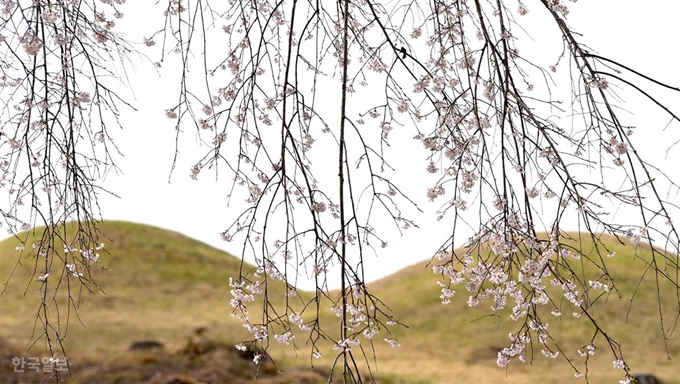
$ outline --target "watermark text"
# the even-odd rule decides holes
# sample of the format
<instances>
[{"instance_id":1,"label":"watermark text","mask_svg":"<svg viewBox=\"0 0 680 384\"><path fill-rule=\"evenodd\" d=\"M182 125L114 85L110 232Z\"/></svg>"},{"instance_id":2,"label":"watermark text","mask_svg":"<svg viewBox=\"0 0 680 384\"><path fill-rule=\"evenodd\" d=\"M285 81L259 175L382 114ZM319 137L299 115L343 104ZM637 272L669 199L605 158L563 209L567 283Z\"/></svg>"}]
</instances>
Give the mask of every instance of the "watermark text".
<instances>
[{"instance_id":1,"label":"watermark text","mask_svg":"<svg viewBox=\"0 0 680 384\"><path fill-rule=\"evenodd\" d=\"M20 373L29 371L42 372L46 372L46 373L58 371L59 372L64 372L68 371L68 364L66 359L59 359L52 357L27 357L24 356L20 357L15 357L11 358L15 373Z\"/></svg>"}]
</instances>

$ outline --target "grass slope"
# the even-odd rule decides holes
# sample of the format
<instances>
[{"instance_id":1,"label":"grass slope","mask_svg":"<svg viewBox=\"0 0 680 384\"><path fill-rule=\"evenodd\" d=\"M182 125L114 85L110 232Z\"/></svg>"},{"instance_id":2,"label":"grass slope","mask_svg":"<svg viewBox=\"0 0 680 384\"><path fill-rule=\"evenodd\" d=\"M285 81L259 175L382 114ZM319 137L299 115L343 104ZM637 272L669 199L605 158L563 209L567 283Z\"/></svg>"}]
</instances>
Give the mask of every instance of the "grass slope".
<instances>
[{"instance_id":1,"label":"grass slope","mask_svg":"<svg viewBox=\"0 0 680 384\"><path fill-rule=\"evenodd\" d=\"M100 251L99 267L91 268L92 278L103 292L90 292L74 289L71 293L74 302L68 329L69 349L91 352L93 348L125 349L131 341L143 338L176 339L190 334L194 327L208 327L226 337L243 336L230 322L228 327L224 320L230 317L228 276L237 276L241 261L228 254L174 232L148 226L121 222L106 222L101 227L102 233L112 241L106 242L105 251ZM0 297L5 315L0 317L0 336L12 342L26 343L33 332L36 312L39 304L38 290L40 283L35 282L27 287L27 282L36 279L33 273L35 262L34 258L23 259L6 286L4 295ZM21 255L15 248L20 242L15 239L8 239L0 244L0 274L4 283ZM54 277L63 268L63 264L53 266L49 280L51 284L57 283ZM60 300L62 321L65 320L65 302ZM26 248L41 235L39 231L27 242ZM62 322L62 333L68 330ZM77 314L84 326L79 326Z\"/></svg>"},{"instance_id":2,"label":"grass slope","mask_svg":"<svg viewBox=\"0 0 680 384\"><path fill-rule=\"evenodd\" d=\"M252 273L253 267L226 253L175 232L149 226L124 222L104 222L99 227L106 241L97 264L90 270L95 286L92 294L73 283L70 298L63 296L68 293L67 279L61 284L56 305L50 305L50 318L54 321L59 314L60 323L53 323L66 338L67 358L73 366L76 383L112 383L197 384L201 382L224 383L250 383L257 372L253 370L252 357L245 365L233 345L238 342L252 338L239 321L231 317L229 277L238 277L240 268ZM29 383L40 382L40 375L12 374L11 357L24 355L46 357L44 338L40 338L43 326L37 313L41 299L38 294L41 283L37 281L44 259L31 255L31 244L41 239L42 229L37 229L22 241L13 237L0 243L0 382L19 380ZM258 374L258 383L297 383L310 384L327 382L327 374L319 374L325 370L309 370L309 358L297 357L293 349L275 345L271 351L283 373L267 363ZM165 344L165 352L159 354L128 352L131 343L139 340L157 340ZM206 335L198 340L213 346L199 356L192 352L197 338L194 331L202 327L207 329ZM270 286L271 300L279 305L285 299L285 285L273 282ZM48 282L53 288L65 263L59 260L51 267ZM379 383L403 383L397 378L386 378ZM23 254L15 248L23 243L27 244Z\"/></svg>"},{"instance_id":3,"label":"grass slope","mask_svg":"<svg viewBox=\"0 0 680 384\"><path fill-rule=\"evenodd\" d=\"M148 226L121 222L106 222L101 226L103 234L110 239L99 261L105 268L92 268L92 276L106 293L72 292L79 319L72 311L68 329L67 346L70 359L76 361L86 356L97 359L121 355L134 340L159 339L175 350L181 349L195 328L208 327L210 339L233 344L248 337L240 323L231 318L229 276L237 276L241 263L239 259L177 233ZM518 326L508 319L490 316L489 304L484 302L477 308L468 308L466 291L461 286L449 305L441 305L436 278L424 263L420 263L369 285L369 290L380 298L392 309L394 316L409 327L394 330L402 347L395 350L380 340L373 346L378 357L378 373L397 375L382 382L401 382L396 377L419 383L561 383L574 374L562 357L554 360L537 355L531 365L512 362L508 370L496 368L496 353L508 344L507 334ZM597 320L623 344L625 355L634 370L655 372L669 384L680 384L680 363L680 342L677 336L670 340L669 350L674 360L668 361L658 336L659 319L653 275L649 274L642 280L627 321L630 300L644 271L645 249L635 257L633 247L606 240L617 256L607 261L622 298L613 293L595 304ZM36 321L38 283L26 284L33 278L35 259L22 259L0 299L0 339L27 349L29 340L35 339L34 330L43 328ZM565 351L579 368L583 361L575 352L589 342L593 332L585 318L574 319L567 304L562 304L564 316L550 320L550 330L563 344ZM597 353L591 360L590 382L617 382L622 373L611 368L612 358L600 339L596 339ZM4 283L19 259L16 238L0 242L0 284ZM289 366L309 364L309 354L304 348L304 338L299 337L300 357L289 347L273 346L272 353ZM666 320L672 320L679 306L674 286L662 285ZM323 309L320 314L322 324L331 324L335 315ZM284 286L273 287L273 300L284 300ZM333 364L330 349L318 363L322 366ZM65 302L61 300L62 332L66 331ZM585 267L583 272L596 278L598 271Z\"/></svg>"},{"instance_id":4,"label":"grass slope","mask_svg":"<svg viewBox=\"0 0 680 384\"><path fill-rule=\"evenodd\" d=\"M477 307L471 308L466 304L469 294L462 285L453 287L457 292L450 305L441 305L440 288L435 283L436 277L427 263L419 263L369 285L369 289L389 305L398 319L411 328L398 331L403 350L397 352L380 345L378 352L385 370L409 376L425 371L434 382L449 383L562 383L574 373L562 356L554 360L543 357L538 347L534 349L535 356L531 366L513 361L507 370L496 367L497 352L509 344L508 333L518 331L520 325L509 319L507 309L500 318L492 316L490 300L484 301ZM601 297L592 305L595 318L608 334L621 343L624 354L633 372L653 372L667 383L680 383L680 336L675 333L669 342L668 349L673 359L669 360L660 336L659 307L661 303L666 328L677 326L679 302L677 288L667 281L659 281L662 302L657 301L657 287L654 273L645 270L650 258L649 246L641 246L636 256L635 248L628 244L621 244L612 237L604 237L604 242L618 255L605 261L619 291ZM583 360L575 351L589 343L594 333L594 327L583 317L577 319L571 315L575 308L568 302L558 303L563 314L559 319L549 314L551 309L544 311L543 320L549 323L549 331L560 343L568 357L584 373ZM611 350L599 335L593 342L597 348L596 355L590 358L589 378L595 383L616 383L622 376L622 371L613 369ZM601 275L601 270L591 267L585 257L575 265L583 265L581 278L594 280ZM591 242L584 238L581 246L583 254L595 257ZM677 279L677 267L669 266L667 270ZM509 300L506 309L515 303Z\"/></svg>"}]
</instances>

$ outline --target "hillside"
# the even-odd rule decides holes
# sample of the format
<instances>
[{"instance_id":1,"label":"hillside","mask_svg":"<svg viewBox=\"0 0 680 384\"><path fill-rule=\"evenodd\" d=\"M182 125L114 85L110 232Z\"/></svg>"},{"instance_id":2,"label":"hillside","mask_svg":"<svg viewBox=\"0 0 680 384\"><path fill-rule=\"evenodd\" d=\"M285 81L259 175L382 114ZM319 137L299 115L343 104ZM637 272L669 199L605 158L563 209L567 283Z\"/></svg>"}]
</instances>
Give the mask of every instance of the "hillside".
<instances>
[{"instance_id":1,"label":"hillside","mask_svg":"<svg viewBox=\"0 0 680 384\"><path fill-rule=\"evenodd\" d=\"M90 349L92 334L98 335L99 341L108 348L123 349L133 340L141 338L174 338L188 336L195 327L207 327L226 336L235 337L241 333L224 326L224 319L230 317L228 277L238 275L240 260L223 252L174 232L148 226L119 222L106 222L101 228L104 235L113 241L107 241L96 266L90 272L97 285L91 294L85 290L71 292L74 307L84 327L77 324L78 320L72 312L68 336L70 348L77 350L81 348ZM28 286L35 263L34 258L24 259L5 288L5 293L1 298L4 311L13 315L0 317L0 329L14 328L8 335L0 330L0 335L9 341L25 344L33 329L35 314L39 302L37 282ZM0 274L3 284L20 255L15 249L19 242L14 238L0 243L1 260ZM54 270L60 270L63 266L55 266Z\"/></svg>"},{"instance_id":2,"label":"hillside","mask_svg":"<svg viewBox=\"0 0 680 384\"><path fill-rule=\"evenodd\" d=\"M574 371L562 357L552 360L542 356L538 347L534 348L533 365L512 362L507 371L496 366L497 351L509 345L508 333L519 331L520 325L509 318L510 310L505 310L501 318L492 315L491 307L492 301L482 301L478 307L470 308L467 303L469 294L462 285L454 287L456 294L448 305L441 304L440 289L435 283L436 278L427 262L421 262L368 285L373 293L383 298L400 320L411 328L399 332L400 342L405 350L402 356L395 354L383 363L384 368L396 373L409 374L407 366L428 367L429 376L435 378L435 382L518 383L563 383L566 377L574 377ZM677 327L679 303L677 286L663 279L657 283L655 274L647 269L647 263L651 258L648 246L641 245L636 256L634 247L629 244L620 244L614 237L608 236L602 239L617 256L606 260L609 271L614 278L617 290L602 296L593 305L594 318L602 328L622 345L623 352L633 372L654 372L667 383L680 383L680 335L673 333L667 349L673 359L669 360L659 333L659 307L661 306L667 331ZM575 352L589 343L596 330L586 318L573 318L574 306L567 302L557 302L563 313L558 319L545 310L543 319L548 322L551 335L561 342L562 350L583 373L583 359ZM596 383L615 383L621 378L621 371L613 369L611 349L599 335L593 340L597 350L595 356L590 357L590 380ZM603 273L582 260L582 278L594 280ZM584 238L581 245L585 255L592 254L592 242ZM670 274L677 277L677 259L674 265L665 266ZM661 293L661 301L657 301L657 288ZM512 308L510 301L506 308Z\"/></svg>"},{"instance_id":3,"label":"hillside","mask_svg":"<svg viewBox=\"0 0 680 384\"><path fill-rule=\"evenodd\" d=\"M69 357L77 365L85 359L115 361L120 365L130 364L127 350L132 342L140 340L158 340L166 344L166 350L175 352L185 350L196 329L204 328L211 343L227 346L240 341L248 336L241 324L231 317L229 277L237 277L241 263L239 259L177 233L143 225L119 222L107 222L102 225L102 232L110 239L98 260L103 268L92 268L92 275L101 290L91 294L86 291L71 292L74 306L79 312L71 312L67 330L65 320L60 326L66 332ZM537 354L532 365L513 362L507 371L499 368L495 364L497 352L508 344L507 334L518 326L508 319L493 317L488 305L468 309L465 288L459 287L450 305L442 305L439 298L440 292L431 268L421 262L369 285L369 289L387 304L396 318L409 327L395 330L402 348L394 349L382 341L374 343L379 373L385 382L452 383L560 383L574 374L562 357L551 361ZM635 257L633 247L607 239L618 256L607 261L622 297L612 294L596 304L597 320L623 344L625 354L634 371L650 371L664 379L666 384L680 384L680 339L676 334L669 342L669 351L673 359L669 362L658 337L658 306L653 275L649 274L642 280L626 322L631 296L637 286L644 267L642 253ZM34 259L25 259L17 269L0 300L0 340L14 346L13 353L26 350L28 341L32 340L38 304L37 284L26 285L33 273ZM576 365L580 364L576 350L589 342L594 330L584 319L563 316L550 322L550 327ZM612 370L610 352L595 338L598 354L591 359L590 382L617 382L621 371ZM0 243L0 277L3 284L18 261L17 240L10 239ZM272 354L286 367L309 366L309 354L302 341L298 358L292 348L272 347ZM663 295L666 321L677 314L678 302L674 287L662 284L659 288L672 294ZM169 358L142 356L144 364L167 364L179 367L183 366L172 353ZM321 311L321 323L330 324L335 316L329 311ZM330 366L332 354L327 352L318 362L319 367ZM285 295L283 286L274 288L274 300L281 300ZM234 353L233 348L224 348L221 358ZM62 305L62 320L66 316ZM243 265L246 271L253 266Z\"/></svg>"},{"instance_id":4,"label":"hillside","mask_svg":"<svg viewBox=\"0 0 680 384\"><path fill-rule=\"evenodd\" d=\"M158 384L249 383L256 376L261 383L291 383L314 384L327 382L329 366L320 363L312 370L307 357L296 357L296 351L275 345L270 349L276 365L268 360L258 372L251 355L238 352L233 345L252 337L231 314L229 277L238 277L239 271L252 272L253 267L226 253L175 232L149 226L124 222L104 222L100 227L105 243L95 267L91 269L92 293L74 283L69 296L65 278L56 295L58 306L50 306L52 323L66 338L65 344L76 384L137 383ZM13 237L0 243L0 287L4 289L0 298L0 383L35 383L43 379L41 375L29 372L13 373L12 357L48 357L43 339L41 317L37 316L40 300L36 261L43 262L31 252L31 245L41 237L42 230L38 229L26 239L24 253L16 249L22 242ZM151 340L162 343L164 348L131 352L132 343ZM285 297L283 283L273 283L269 286L273 302L280 303ZM60 260L51 269L49 279L51 286L55 285L64 262ZM382 375L377 383L394 384L407 382Z\"/></svg>"}]
</instances>

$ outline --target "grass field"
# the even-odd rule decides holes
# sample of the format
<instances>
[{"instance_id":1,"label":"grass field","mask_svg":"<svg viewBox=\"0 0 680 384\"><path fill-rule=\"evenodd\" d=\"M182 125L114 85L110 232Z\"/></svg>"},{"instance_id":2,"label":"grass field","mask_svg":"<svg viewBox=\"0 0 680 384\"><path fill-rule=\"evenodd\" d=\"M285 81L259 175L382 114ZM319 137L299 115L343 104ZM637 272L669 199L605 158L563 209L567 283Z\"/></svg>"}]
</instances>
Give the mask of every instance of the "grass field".
<instances>
[{"instance_id":1,"label":"grass field","mask_svg":"<svg viewBox=\"0 0 680 384\"><path fill-rule=\"evenodd\" d=\"M73 305L67 323L66 298L58 299L61 323L56 325L65 336L68 355L77 383L104 382L101 376L92 380L93 367L99 367L100 372L127 372L124 367L143 372L138 366L147 367L150 375L162 365L180 367L189 372L192 368L185 362L188 340L195 340L194 330L203 326L211 344L226 347L211 349L215 353L203 356L204 364L220 365L223 360L238 361L231 345L249 336L240 323L231 317L229 277L236 277L242 265L239 259L177 233L142 225L120 222L106 222L101 229L110 240L99 260L104 268L92 268L91 273L101 290L92 293L74 288L71 297ZM395 318L408 326L394 328L402 347L395 349L381 341L374 344L380 383L562 383L572 379L574 372L563 358L546 359L538 352L531 363L512 362L507 370L496 367L497 352L508 344L507 334L518 326L506 317L493 317L488 305L468 309L465 290L461 286L449 305L441 305L435 276L425 263L419 263L369 285L369 289L390 307ZM669 384L680 384L680 337L675 333L668 343L669 360L659 335L659 305L654 275L649 273L641 280L648 252L641 248L636 257L632 246L619 244L609 238L611 248L618 254L606 262L619 291L599 299L593 306L597 321L622 345L624 355L634 371L652 372ZM26 284L38 276L34 274L35 259L21 259L17 240L10 239L0 243L0 285L12 274L0 299L0 358L9 359L7 353L43 355L44 342L37 337L43 328L35 316L39 306L38 283ZM574 364L581 370L584 362L575 351L589 343L594 329L584 318L574 319L564 303L564 316L550 320L550 329ZM295 368L311 362L302 340L297 351L274 344L270 350L283 372L296 372L297 376L259 375L261 382L324 382L320 372ZM612 369L612 357L600 338L596 338L597 354L590 359L589 379L593 383L617 383L623 371ZM661 282L662 314L667 324L675 324L680 303L675 286ZM165 354L137 355L126 351L132 341L149 339L158 340L167 345ZM252 382L252 364L233 364L240 376L221 382ZM327 351L315 364L322 369L332 364L330 344ZM321 324L330 324L335 316L329 311L321 311ZM118 382L153 382L138 377ZM282 285L273 300L282 300L284 289ZM586 266L583 273L595 276L598 272ZM52 306L50 315L55 318L57 308ZM27 352L32 339L38 342ZM416 260L429 255L415 255Z\"/></svg>"}]
</instances>

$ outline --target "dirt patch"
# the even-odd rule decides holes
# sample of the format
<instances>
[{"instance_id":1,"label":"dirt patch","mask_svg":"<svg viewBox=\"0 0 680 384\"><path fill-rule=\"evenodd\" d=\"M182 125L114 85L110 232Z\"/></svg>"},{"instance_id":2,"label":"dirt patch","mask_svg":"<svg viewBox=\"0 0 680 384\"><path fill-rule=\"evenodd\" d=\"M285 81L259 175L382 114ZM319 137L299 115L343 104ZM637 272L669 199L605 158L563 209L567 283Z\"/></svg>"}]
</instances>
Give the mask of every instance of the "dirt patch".
<instances>
[{"instance_id":1,"label":"dirt patch","mask_svg":"<svg viewBox=\"0 0 680 384\"><path fill-rule=\"evenodd\" d=\"M106 359L81 359L71 362L71 372L61 372L59 379L66 383L89 384L116 384L129 383L152 384L218 384L226 383L243 384L256 382L268 384L282 384L286 383L313 384L328 383L327 370L303 367L279 367L270 360L264 359L260 365L254 363L249 355L239 351L232 345L205 340L191 341L184 347L176 351L168 351L159 349L136 351L122 351L110 354ZM0 342L0 383L17 384L55 383L55 373L31 370L17 371L11 359L23 357L19 349Z\"/></svg>"}]
</instances>

